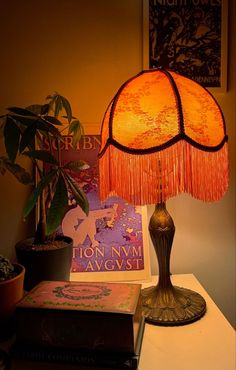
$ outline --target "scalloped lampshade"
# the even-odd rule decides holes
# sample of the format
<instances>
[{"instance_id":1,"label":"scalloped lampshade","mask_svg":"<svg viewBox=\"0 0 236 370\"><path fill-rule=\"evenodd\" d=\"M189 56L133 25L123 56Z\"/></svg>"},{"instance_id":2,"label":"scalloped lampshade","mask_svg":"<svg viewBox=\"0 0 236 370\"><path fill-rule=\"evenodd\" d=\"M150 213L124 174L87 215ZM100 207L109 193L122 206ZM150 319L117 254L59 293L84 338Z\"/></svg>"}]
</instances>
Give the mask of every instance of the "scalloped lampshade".
<instances>
[{"instance_id":1,"label":"scalloped lampshade","mask_svg":"<svg viewBox=\"0 0 236 370\"><path fill-rule=\"evenodd\" d=\"M228 187L228 145L224 118L220 108L213 96L204 88L197 83L172 71L159 68L141 72L124 83L113 98L104 116L101 133L102 141L99 155L100 187L100 197L102 201L112 195L116 195L136 205L156 204L155 210L150 220L149 229L159 264L159 277L158 284L154 287L144 289L142 293L143 309L147 321L154 324L163 325L179 325L188 323L199 319L206 312L206 304L204 299L197 293L184 288L173 287L171 282L169 264L172 242L174 236L175 228L173 221L166 209L165 203L167 199L181 193L187 193L198 199L209 202L219 200L224 194Z\"/></svg>"}]
</instances>

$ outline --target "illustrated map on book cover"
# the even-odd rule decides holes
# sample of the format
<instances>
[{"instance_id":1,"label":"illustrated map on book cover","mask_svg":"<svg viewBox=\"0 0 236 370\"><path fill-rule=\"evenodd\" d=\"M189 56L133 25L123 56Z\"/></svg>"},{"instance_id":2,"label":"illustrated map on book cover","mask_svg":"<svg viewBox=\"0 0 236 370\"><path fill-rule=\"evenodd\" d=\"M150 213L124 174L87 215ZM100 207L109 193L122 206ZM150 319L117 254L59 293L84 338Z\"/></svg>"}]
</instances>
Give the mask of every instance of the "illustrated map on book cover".
<instances>
[{"instance_id":1,"label":"illustrated map on book cover","mask_svg":"<svg viewBox=\"0 0 236 370\"><path fill-rule=\"evenodd\" d=\"M89 202L90 211L88 217L75 202L69 195L69 209L64 218L58 232L71 237L74 241L73 248L73 258L71 280L99 281L142 280L150 278L150 267L148 241L146 230L147 219L145 207L135 207L122 199L117 197L112 197L101 203L99 199L99 177L98 154L100 146L100 135L83 135L75 151L72 146L71 136L65 136L63 147L61 152L62 158L62 164L69 161L85 160L90 167L79 172L69 170L70 174L80 185L86 194Z\"/></svg>"},{"instance_id":2,"label":"illustrated map on book cover","mask_svg":"<svg viewBox=\"0 0 236 370\"><path fill-rule=\"evenodd\" d=\"M144 328L144 319L142 313L140 296L141 284L123 283L75 282L45 281L40 283L34 288L17 304L16 311L16 319L17 327L16 334L17 342L26 346L36 346L57 347L73 349L120 352L136 354Z\"/></svg>"}]
</instances>

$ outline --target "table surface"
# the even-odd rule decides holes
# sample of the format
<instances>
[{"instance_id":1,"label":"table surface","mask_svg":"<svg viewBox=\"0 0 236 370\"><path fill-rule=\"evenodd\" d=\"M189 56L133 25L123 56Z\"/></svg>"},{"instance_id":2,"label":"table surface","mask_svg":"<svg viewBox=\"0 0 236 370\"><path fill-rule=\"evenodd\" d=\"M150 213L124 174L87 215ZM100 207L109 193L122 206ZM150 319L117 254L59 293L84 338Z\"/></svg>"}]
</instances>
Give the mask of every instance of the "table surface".
<instances>
[{"instance_id":1,"label":"table surface","mask_svg":"<svg viewBox=\"0 0 236 370\"><path fill-rule=\"evenodd\" d=\"M201 294L206 301L207 307L207 312L201 319L188 325L172 327L166 327L147 324L146 322L139 368L139 370L204 370L236 370L236 337L234 328L229 323L216 305L192 273L183 275L174 275L171 277L173 285L179 286L193 290ZM143 283L141 287L145 287L157 284L157 277L153 277L151 283Z\"/></svg>"}]
</instances>

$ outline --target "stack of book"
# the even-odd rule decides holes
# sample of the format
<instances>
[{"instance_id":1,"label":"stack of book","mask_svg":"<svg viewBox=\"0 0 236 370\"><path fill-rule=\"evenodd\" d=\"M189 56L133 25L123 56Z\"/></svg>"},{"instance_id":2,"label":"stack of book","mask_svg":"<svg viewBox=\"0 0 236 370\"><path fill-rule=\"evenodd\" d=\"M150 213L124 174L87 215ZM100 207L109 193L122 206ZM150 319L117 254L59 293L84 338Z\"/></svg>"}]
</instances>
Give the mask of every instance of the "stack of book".
<instances>
[{"instance_id":1,"label":"stack of book","mask_svg":"<svg viewBox=\"0 0 236 370\"><path fill-rule=\"evenodd\" d=\"M33 289L17 304L16 313L17 328L16 333L16 340L11 349L12 370L61 369L65 370L94 368L99 369L137 369L139 360L144 329L144 318L142 314L140 294L141 285L130 283L101 283L45 281L39 284Z\"/></svg>"}]
</instances>

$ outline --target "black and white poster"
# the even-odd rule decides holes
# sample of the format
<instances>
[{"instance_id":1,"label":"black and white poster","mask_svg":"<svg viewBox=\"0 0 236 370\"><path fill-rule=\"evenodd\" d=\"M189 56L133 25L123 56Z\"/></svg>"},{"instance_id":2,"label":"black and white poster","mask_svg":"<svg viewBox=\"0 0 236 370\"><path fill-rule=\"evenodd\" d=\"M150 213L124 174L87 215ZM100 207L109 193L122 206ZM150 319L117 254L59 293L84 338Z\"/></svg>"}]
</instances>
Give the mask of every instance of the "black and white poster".
<instances>
[{"instance_id":1,"label":"black and white poster","mask_svg":"<svg viewBox=\"0 0 236 370\"><path fill-rule=\"evenodd\" d=\"M196 81L205 87L218 88L222 86L222 77L223 69L222 64L223 54L223 34L224 28L223 23L223 15L225 15L225 10L223 13L223 4L225 7L225 0L149 0L147 5L148 9L148 46L149 53L148 60L148 68L162 67L173 70Z\"/></svg>"}]
</instances>

